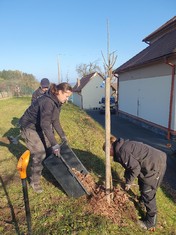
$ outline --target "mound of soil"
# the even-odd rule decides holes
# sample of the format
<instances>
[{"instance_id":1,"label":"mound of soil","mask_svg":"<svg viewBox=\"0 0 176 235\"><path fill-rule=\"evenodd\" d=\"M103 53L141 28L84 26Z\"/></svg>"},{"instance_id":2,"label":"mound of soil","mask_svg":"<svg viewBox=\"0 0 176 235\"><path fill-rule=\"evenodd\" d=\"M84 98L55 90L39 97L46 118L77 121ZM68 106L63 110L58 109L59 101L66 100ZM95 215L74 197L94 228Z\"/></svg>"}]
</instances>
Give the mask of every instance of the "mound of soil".
<instances>
[{"instance_id":1,"label":"mound of soil","mask_svg":"<svg viewBox=\"0 0 176 235\"><path fill-rule=\"evenodd\" d=\"M96 184L93 179L91 175L89 174L83 174L75 169L76 168L72 168L72 171L76 176L79 181L83 186L85 190L86 190L88 194L92 194L94 191L96 187Z\"/></svg>"},{"instance_id":2,"label":"mound of soil","mask_svg":"<svg viewBox=\"0 0 176 235\"><path fill-rule=\"evenodd\" d=\"M89 211L95 213L93 214L104 216L121 226L125 226L126 225L124 221L128 218L135 222L137 222L137 216L134 205L131 202L128 195L120 186L113 189L110 196L111 197L111 201L109 204L107 198L105 186L96 184L94 180L90 174L84 175L74 169L72 169L74 173L77 177L86 190L90 195L88 199L89 206L88 204Z\"/></svg>"},{"instance_id":3,"label":"mound of soil","mask_svg":"<svg viewBox=\"0 0 176 235\"><path fill-rule=\"evenodd\" d=\"M130 219L136 222L137 221L137 217L136 212L134 207L130 201L128 196L120 187L118 188L114 188L112 194L111 201L112 202L108 203L107 198L105 187L101 185L97 185L96 189L94 191L93 195L90 199L89 202L90 206L90 210L94 213L98 215L104 216L121 226L125 226L124 218L125 219Z\"/></svg>"}]
</instances>

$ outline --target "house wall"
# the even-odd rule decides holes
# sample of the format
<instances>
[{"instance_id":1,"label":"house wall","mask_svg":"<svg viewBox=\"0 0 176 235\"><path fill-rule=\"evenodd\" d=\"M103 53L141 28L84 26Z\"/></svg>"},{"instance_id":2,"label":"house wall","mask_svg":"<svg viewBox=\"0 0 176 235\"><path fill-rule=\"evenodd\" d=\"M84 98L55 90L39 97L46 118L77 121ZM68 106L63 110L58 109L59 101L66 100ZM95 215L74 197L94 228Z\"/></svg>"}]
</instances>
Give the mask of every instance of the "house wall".
<instances>
[{"instance_id":1,"label":"house wall","mask_svg":"<svg viewBox=\"0 0 176 235\"><path fill-rule=\"evenodd\" d=\"M165 64L156 64L149 67L131 71L127 73L119 74L119 110L143 119L161 126L166 128L168 127L169 113L170 98L171 80L171 67ZM176 113L175 106L175 97L174 95L173 104L173 111L171 127L172 130L176 130L176 124L175 117Z\"/></svg>"},{"instance_id":2,"label":"house wall","mask_svg":"<svg viewBox=\"0 0 176 235\"><path fill-rule=\"evenodd\" d=\"M82 100L81 94L77 93L78 92L73 92L72 97L73 103L77 106L81 108L82 108L82 103L81 98Z\"/></svg>"},{"instance_id":3,"label":"house wall","mask_svg":"<svg viewBox=\"0 0 176 235\"><path fill-rule=\"evenodd\" d=\"M173 111L172 110L173 113L172 118L172 122L171 129L175 131L176 131L176 82L175 80L174 88L175 94L174 92L173 103L173 109L172 107ZM176 133L175 134L176 136Z\"/></svg>"},{"instance_id":4,"label":"house wall","mask_svg":"<svg viewBox=\"0 0 176 235\"><path fill-rule=\"evenodd\" d=\"M98 75L96 76L91 78L91 79L82 90L83 102L83 109L99 109L100 107L99 101L100 101L103 96L105 96L105 89L103 88L101 88L102 82L103 84L103 79L99 76Z\"/></svg>"}]
</instances>

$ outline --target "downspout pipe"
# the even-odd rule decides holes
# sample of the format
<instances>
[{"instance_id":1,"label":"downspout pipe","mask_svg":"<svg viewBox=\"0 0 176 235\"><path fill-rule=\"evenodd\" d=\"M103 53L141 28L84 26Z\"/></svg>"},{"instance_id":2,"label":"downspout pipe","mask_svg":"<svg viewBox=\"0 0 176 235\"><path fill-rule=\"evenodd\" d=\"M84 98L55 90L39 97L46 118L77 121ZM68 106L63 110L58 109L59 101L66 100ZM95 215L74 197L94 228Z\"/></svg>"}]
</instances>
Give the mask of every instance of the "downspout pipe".
<instances>
[{"instance_id":1,"label":"downspout pipe","mask_svg":"<svg viewBox=\"0 0 176 235\"><path fill-rule=\"evenodd\" d=\"M175 69L175 64L174 64L170 62L169 63L167 59L166 61L166 64L172 67L172 72L171 83L170 98L169 113L168 128L167 139L170 140L171 138L171 127L172 117L173 101L174 89L174 85Z\"/></svg>"},{"instance_id":2,"label":"downspout pipe","mask_svg":"<svg viewBox=\"0 0 176 235\"><path fill-rule=\"evenodd\" d=\"M113 75L117 78L117 111L119 111L119 75L114 73Z\"/></svg>"},{"instance_id":3,"label":"downspout pipe","mask_svg":"<svg viewBox=\"0 0 176 235\"><path fill-rule=\"evenodd\" d=\"M77 93L79 94L77 95L80 95L81 103L80 108L83 109L83 97L81 91Z\"/></svg>"}]
</instances>

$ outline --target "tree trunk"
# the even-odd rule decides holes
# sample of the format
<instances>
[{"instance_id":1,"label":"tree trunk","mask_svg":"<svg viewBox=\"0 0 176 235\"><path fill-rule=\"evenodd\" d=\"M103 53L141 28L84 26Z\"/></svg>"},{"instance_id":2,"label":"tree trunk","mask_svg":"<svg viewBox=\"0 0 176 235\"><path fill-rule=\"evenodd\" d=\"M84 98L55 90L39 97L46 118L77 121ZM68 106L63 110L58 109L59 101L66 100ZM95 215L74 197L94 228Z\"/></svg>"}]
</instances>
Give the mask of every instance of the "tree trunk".
<instances>
[{"instance_id":1,"label":"tree trunk","mask_svg":"<svg viewBox=\"0 0 176 235\"><path fill-rule=\"evenodd\" d=\"M111 198L111 194L112 185L111 168L110 151L110 136L111 130L110 110L110 83L111 79L109 75L106 79L105 88L105 138L106 146L105 150L106 158L106 190L107 200L110 205Z\"/></svg>"}]
</instances>

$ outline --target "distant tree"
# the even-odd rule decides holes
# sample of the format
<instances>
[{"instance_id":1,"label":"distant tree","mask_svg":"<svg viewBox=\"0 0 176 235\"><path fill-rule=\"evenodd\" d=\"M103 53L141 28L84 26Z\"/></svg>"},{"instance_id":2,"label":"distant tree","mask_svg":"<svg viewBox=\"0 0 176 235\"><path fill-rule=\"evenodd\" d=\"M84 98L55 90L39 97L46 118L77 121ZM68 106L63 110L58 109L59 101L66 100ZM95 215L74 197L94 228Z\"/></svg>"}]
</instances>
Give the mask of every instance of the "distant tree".
<instances>
[{"instance_id":1,"label":"distant tree","mask_svg":"<svg viewBox=\"0 0 176 235\"><path fill-rule=\"evenodd\" d=\"M31 74L24 73L20 71L16 70L15 71L11 70L2 70L4 71L0 71L0 92L3 91L10 91L13 93L15 93L15 87L19 87L22 93L30 95L39 85L39 83L33 75Z\"/></svg>"},{"instance_id":2,"label":"distant tree","mask_svg":"<svg viewBox=\"0 0 176 235\"><path fill-rule=\"evenodd\" d=\"M100 65L99 67L96 60L95 62L91 62L88 64L83 64L83 63L78 65L77 67L76 65L76 71L78 75L80 78L85 76L94 72L97 72L103 75L104 74L101 68L100 69Z\"/></svg>"}]
</instances>

